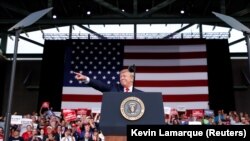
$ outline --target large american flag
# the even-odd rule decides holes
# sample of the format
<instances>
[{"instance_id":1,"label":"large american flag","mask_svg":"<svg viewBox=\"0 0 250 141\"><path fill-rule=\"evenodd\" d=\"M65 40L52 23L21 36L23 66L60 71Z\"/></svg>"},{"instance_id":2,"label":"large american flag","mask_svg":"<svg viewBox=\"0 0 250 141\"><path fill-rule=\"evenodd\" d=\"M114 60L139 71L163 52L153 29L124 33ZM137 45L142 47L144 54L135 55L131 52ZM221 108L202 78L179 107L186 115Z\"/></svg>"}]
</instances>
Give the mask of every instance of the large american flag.
<instances>
[{"instance_id":1,"label":"large american flag","mask_svg":"<svg viewBox=\"0 0 250 141\"><path fill-rule=\"evenodd\" d=\"M172 40L173 41L161 40L72 40L71 45L66 48L65 55L64 80L61 109L93 108L101 108L102 93L75 79L73 72L80 72L88 76L93 79L98 79L110 85L113 83L119 83L119 72L122 68L126 68L131 65L135 64L136 68L136 74L135 87L146 92L161 92L163 96L164 106L175 108L183 107L187 109L208 109L208 81L206 49L205 42L194 40L184 41L180 42Z\"/></svg>"}]
</instances>

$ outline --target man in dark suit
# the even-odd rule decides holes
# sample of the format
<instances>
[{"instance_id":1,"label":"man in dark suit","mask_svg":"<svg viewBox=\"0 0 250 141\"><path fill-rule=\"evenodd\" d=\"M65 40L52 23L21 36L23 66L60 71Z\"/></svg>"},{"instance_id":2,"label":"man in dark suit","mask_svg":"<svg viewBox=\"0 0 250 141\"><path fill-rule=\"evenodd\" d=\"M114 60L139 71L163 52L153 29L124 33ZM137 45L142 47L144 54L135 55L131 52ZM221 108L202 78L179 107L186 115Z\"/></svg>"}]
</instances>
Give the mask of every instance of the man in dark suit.
<instances>
[{"instance_id":1,"label":"man in dark suit","mask_svg":"<svg viewBox=\"0 0 250 141\"><path fill-rule=\"evenodd\" d=\"M142 91L137 89L133 87L134 75L134 73L129 71L128 69L124 69L120 71L120 85L117 84L113 85L110 86L98 80L92 79L91 79L87 76L84 75L80 73L75 72L75 78L80 81L82 81L86 84L102 92L142 92Z\"/></svg>"}]
</instances>

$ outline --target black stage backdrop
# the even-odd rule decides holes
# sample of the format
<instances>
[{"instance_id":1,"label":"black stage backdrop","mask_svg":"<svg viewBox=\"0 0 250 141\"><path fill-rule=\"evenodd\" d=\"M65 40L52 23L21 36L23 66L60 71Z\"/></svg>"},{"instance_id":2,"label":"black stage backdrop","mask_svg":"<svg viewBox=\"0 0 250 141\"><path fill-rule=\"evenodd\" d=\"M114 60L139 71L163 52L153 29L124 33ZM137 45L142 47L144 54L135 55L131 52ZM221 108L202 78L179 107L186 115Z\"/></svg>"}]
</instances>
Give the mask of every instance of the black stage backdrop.
<instances>
[{"instance_id":1,"label":"black stage backdrop","mask_svg":"<svg viewBox=\"0 0 250 141\"><path fill-rule=\"evenodd\" d=\"M235 104L233 90L232 70L229 51L229 48L227 40L206 40L207 50L208 72L209 96L209 104L210 108L214 110L223 109L226 111L235 110ZM63 81L64 59L64 48L72 42L69 40L62 40L64 41L56 40L49 40L44 42L45 44L42 65L41 77L39 95L39 100L38 111L43 101L49 101L51 106L55 112L61 110L62 89ZM185 42L189 43L198 41L193 39L187 40L169 40L170 44L181 42ZM164 40L158 40L159 43ZM166 42L166 40L163 41Z\"/></svg>"},{"instance_id":2,"label":"black stage backdrop","mask_svg":"<svg viewBox=\"0 0 250 141\"><path fill-rule=\"evenodd\" d=\"M0 59L0 114L1 116L4 111L2 111L4 107L4 89L5 85L6 85L4 81L5 81L7 67L7 61L1 58Z\"/></svg>"},{"instance_id":3,"label":"black stage backdrop","mask_svg":"<svg viewBox=\"0 0 250 141\"><path fill-rule=\"evenodd\" d=\"M41 105L44 101L48 101L53 109L53 110L60 111L61 109L61 97L62 91L63 79L64 55L65 49L64 51L65 45L65 41L55 41L49 40L51 41L45 41L45 45L44 50L42 64L41 69L40 88L39 87L38 109L39 111Z\"/></svg>"},{"instance_id":4,"label":"black stage backdrop","mask_svg":"<svg viewBox=\"0 0 250 141\"><path fill-rule=\"evenodd\" d=\"M230 57L228 41L226 40L207 40L206 43L207 47L208 73L209 93L209 100L210 108L216 110L223 109L227 111L231 110L235 110L235 103L233 89L232 69Z\"/></svg>"}]
</instances>

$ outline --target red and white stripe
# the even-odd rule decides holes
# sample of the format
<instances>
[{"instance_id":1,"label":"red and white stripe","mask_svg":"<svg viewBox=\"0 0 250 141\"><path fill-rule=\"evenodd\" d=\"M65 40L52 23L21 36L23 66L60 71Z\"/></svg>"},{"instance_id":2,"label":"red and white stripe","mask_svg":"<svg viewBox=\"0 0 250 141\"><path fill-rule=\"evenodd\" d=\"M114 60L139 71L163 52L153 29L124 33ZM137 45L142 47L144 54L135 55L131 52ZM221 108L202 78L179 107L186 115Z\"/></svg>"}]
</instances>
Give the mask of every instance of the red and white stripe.
<instances>
[{"instance_id":1,"label":"red and white stripe","mask_svg":"<svg viewBox=\"0 0 250 141\"><path fill-rule=\"evenodd\" d=\"M124 66L126 67L135 63L136 69L136 80L135 84L137 88L146 92L161 92L163 96L164 106L176 108L180 106L189 109L208 109L208 82L207 65L206 48L205 44L197 44L193 45L125 45L124 50ZM75 87L63 87L62 108L101 108L102 93L92 88L81 87L83 88Z\"/></svg>"}]
</instances>

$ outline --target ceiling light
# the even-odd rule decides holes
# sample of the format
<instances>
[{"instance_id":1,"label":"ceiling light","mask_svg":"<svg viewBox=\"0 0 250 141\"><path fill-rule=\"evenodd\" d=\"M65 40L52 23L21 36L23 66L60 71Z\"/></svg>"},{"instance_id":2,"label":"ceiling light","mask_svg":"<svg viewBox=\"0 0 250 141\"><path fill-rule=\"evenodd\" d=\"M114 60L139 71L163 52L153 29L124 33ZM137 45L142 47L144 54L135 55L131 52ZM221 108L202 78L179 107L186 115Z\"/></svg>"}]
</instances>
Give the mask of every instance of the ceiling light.
<instances>
[{"instance_id":1,"label":"ceiling light","mask_svg":"<svg viewBox=\"0 0 250 141\"><path fill-rule=\"evenodd\" d=\"M89 11L87 11L87 15L90 15L92 13Z\"/></svg>"},{"instance_id":2,"label":"ceiling light","mask_svg":"<svg viewBox=\"0 0 250 141\"><path fill-rule=\"evenodd\" d=\"M53 15L53 19L56 19L58 17L55 15Z\"/></svg>"},{"instance_id":3,"label":"ceiling light","mask_svg":"<svg viewBox=\"0 0 250 141\"><path fill-rule=\"evenodd\" d=\"M144 10L147 12L150 10L148 9Z\"/></svg>"},{"instance_id":4,"label":"ceiling light","mask_svg":"<svg viewBox=\"0 0 250 141\"><path fill-rule=\"evenodd\" d=\"M180 13L183 14L186 12L183 10L181 10Z\"/></svg>"},{"instance_id":5,"label":"ceiling light","mask_svg":"<svg viewBox=\"0 0 250 141\"><path fill-rule=\"evenodd\" d=\"M122 8L122 12L125 12L124 8L123 10Z\"/></svg>"}]
</instances>

